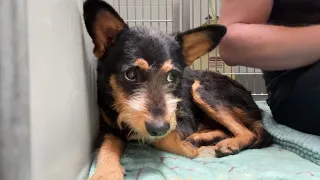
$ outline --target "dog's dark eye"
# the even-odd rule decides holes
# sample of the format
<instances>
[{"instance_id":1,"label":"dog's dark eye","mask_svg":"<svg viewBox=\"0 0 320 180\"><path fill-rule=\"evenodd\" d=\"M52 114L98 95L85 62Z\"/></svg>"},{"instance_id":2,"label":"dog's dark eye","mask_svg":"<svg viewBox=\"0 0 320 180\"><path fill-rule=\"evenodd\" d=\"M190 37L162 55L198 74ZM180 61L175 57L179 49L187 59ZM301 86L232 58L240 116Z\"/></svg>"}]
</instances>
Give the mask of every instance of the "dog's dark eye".
<instances>
[{"instance_id":1,"label":"dog's dark eye","mask_svg":"<svg viewBox=\"0 0 320 180\"><path fill-rule=\"evenodd\" d=\"M169 82L173 82L174 81L174 77L172 73L170 72L169 71L167 78L168 83Z\"/></svg>"},{"instance_id":2,"label":"dog's dark eye","mask_svg":"<svg viewBox=\"0 0 320 180\"><path fill-rule=\"evenodd\" d=\"M176 70L172 70L168 73L167 77L167 81L170 82L174 82L174 83L179 79L180 73L180 72Z\"/></svg>"},{"instance_id":3,"label":"dog's dark eye","mask_svg":"<svg viewBox=\"0 0 320 180\"><path fill-rule=\"evenodd\" d=\"M130 69L125 72L125 76L126 80L131 81L136 81L137 77L137 72L135 68L132 68Z\"/></svg>"}]
</instances>

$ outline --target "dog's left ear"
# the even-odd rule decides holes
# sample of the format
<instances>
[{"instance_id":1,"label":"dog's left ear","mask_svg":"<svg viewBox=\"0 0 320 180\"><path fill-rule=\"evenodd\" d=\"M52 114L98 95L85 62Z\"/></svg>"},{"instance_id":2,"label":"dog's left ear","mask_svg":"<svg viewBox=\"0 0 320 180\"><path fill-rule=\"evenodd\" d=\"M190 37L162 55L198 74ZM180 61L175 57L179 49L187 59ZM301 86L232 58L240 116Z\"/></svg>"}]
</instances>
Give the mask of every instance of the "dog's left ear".
<instances>
[{"instance_id":1,"label":"dog's left ear","mask_svg":"<svg viewBox=\"0 0 320 180\"><path fill-rule=\"evenodd\" d=\"M95 56L99 58L103 56L105 52L110 46L111 44L115 42L117 36L127 25L111 5L102 0L86 0L83 5L84 20L87 30L93 41L95 46L93 51L94 51Z\"/></svg>"},{"instance_id":2,"label":"dog's left ear","mask_svg":"<svg viewBox=\"0 0 320 180\"><path fill-rule=\"evenodd\" d=\"M193 29L187 31L179 34L176 37L177 40L182 48L183 55L185 56L185 62L187 66L191 65L194 61L207 53L211 51L219 44L221 40L227 32L227 28L225 26L221 25L206 25L208 26L203 26Z\"/></svg>"}]
</instances>

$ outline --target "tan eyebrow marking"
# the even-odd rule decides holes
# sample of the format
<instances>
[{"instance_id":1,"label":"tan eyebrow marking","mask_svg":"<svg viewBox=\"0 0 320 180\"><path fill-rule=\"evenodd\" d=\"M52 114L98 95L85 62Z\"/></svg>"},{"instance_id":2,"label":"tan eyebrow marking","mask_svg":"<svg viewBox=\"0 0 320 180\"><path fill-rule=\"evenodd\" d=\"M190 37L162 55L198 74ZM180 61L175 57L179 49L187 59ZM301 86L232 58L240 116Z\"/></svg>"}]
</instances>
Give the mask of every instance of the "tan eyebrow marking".
<instances>
[{"instance_id":1,"label":"tan eyebrow marking","mask_svg":"<svg viewBox=\"0 0 320 180\"><path fill-rule=\"evenodd\" d=\"M174 67L172 63L172 60L170 59L166 61L165 61L162 66L161 69L163 72L167 72L171 71Z\"/></svg>"},{"instance_id":2,"label":"tan eyebrow marking","mask_svg":"<svg viewBox=\"0 0 320 180\"><path fill-rule=\"evenodd\" d=\"M148 62L144 59L140 58L136 60L135 65L142 69L143 70L147 71L148 69L149 71L149 67L150 69Z\"/></svg>"}]
</instances>

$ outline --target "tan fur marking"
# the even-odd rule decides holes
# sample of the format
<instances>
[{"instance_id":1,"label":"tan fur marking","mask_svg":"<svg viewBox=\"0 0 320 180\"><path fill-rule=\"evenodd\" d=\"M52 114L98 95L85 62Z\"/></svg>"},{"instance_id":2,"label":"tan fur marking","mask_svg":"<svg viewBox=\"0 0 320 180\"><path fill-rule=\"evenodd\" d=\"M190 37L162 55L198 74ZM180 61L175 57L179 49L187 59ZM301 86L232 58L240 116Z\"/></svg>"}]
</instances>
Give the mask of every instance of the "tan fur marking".
<instances>
[{"instance_id":1,"label":"tan fur marking","mask_svg":"<svg viewBox=\"0 0 320 180\"><path fill-rule=\"evenodd\" d=\"M196 141L201 141L208 142L214 140L216 138L224 138L228 136L224 131L218 129L216 130L205 129L200 131L199 131L193 134L186 139L188 139L190 138Z\"/></svg>"},{"instance_id":2,"label":"tan fur marking","mask_svg":"<svg viewBox=\"0 0 320 180\"><path fill-rule=\"evenodd\" d=\"M236 116L237 115L240 119L241 117L241 119L246 117L246 113L242 110L236 107L232 108L232 110Z\"/></svg>"},{"instance_id":3,"label":"tan fur marking","mask_svg":"<svg viewBox=\"0 0 320 180\"><path fill-rule=\"evenodd\" d=\"M236 137L223 140L216 145L220 150L226 151L230 151L230 149L233 151L241 150L241 149L249 146L253 144L256 138L253 132L252 132L241 123L241 121L237 120L233 113L222 107L215 109L205 102L197 92L197 91L200 86L200 82L196 80L192 86L192 91L194 102L209 116L213 119L214 119L229 130L229 131Z\"/></svg>"},{"instance_id":4,"label":"tan fur marking","mask_svg":"<svg viewBox=\"0 0 320 180\"><path fill-rule=\"evenodd\" d=\"M122 123L124 123L134 130L135 131L139 132L139 136L145 137L149 135L148 134L145 127L145 121L148 119L149 115L147 110L145 109L134 109L131 105L130 107L130 102L129 97L118 84L116 79L114 75L112 75L110 79L110 85L112 89L112 94L115 100L115 101L114 105L115 109L119 114L117 122L119 127L122 128Z\"/></svg>"},{"instance_id":5,"label":"tan fur marking","mask_svg":"<svg viewBox=\"0 0 320 180\"><path fill-rule=\"evenodd\" d=\"M174 67L171 60L168 60L164 62L161 68L161 72L162 71L166 73L172 70Z\"/></svg>"},{"instance_id":6,"label":"tan fur marking","mask_svg":"<svg viewBox=\"0 0 320 180\"><path fill-rule=\"evenodd\" d=\"M122 89L118 84L116 79L114 75L111 75L109 82L112 89L112 93L113 97L115 100L114 106L116 111L120 113L125 106L125 102L127 101L128 96Z\"/></svg>"},{"instance_id":7,"label":"tan fur marking","mask_svg":"<svg viewBox=\"0 0 320 180\"><path fill-rule=\"evenodd\" d=\"M96 18L96 20L94 26L94 42L95 46L94 49L94 53L96 57L101 58L104 54L105 50L110 44L114 43L114 40L116 36L124 27L124 22L119 21L116 17L109 12L100 11Z\"/></svg>"},{"instance_id":8,"label":"tan fur marking","mask_svg":"<svg viewBox=\"0 0 320 180\"><path fill-rule=\"evenodd\" d=\"M242 123L246 126L250 126L248 125L250 124L255 120L250 119L247 114L247 113L242 110L242 109L235 107L231 109L233 110L232 111L234 115L239 122L240 119L241 123Z\"/></svg>"},{"instance_id":9,"label":"tan fur marking","mask_svg":"<svg viewBox=\"0 0 320 180\"><path fill-rule=\"evenodd\" d=\"M149 65L147 61L143 59L137 59L135 63L135 65L139 67L141 69L145 71L149 70Z\"/></svg>"},{"instance_id":10,"label":"tan fur marking","mask_svg":"<svg viewBox=\"0 0 320 180\"><path fill-rule=\"evenodd\" d=\"M190 65L197 59L209 52L210 48L212 45L212 43L208 39L207 35L201 32L197 32L199 33L194 33L187 35L184 36L183 43L184 41L183 48L183 53L186 59L186 63L188 66Z\"/></svg>"},{"instance_id":11,"label":"tan fur marking","mask_svg":"<svg viewBox=\"0 0 320 180\"><path fill-rule=\"evenodd\" d=\"M169 122L170 126L170 130L168 131L171 131L175 129L177 124L176 119L176 115L177 103L181 101L181 99L179 99L170 94L171 95L167 94L163 97L165 98L166 106L167 107L166 112L164 118L166 122Z\"/></svg>"},{"instance_id":12,"label":"tan fur marking","mask_svg":"<svg viewBox=\"0 0 320 180\"><path fill-rule=\"evenodd\" d=\"M272 142L273 141L269 134L268 133L265 129L262 121L260 120L257 121L253 122L252 127L251 125L252 132L253 130L257 137L257 138L256 142L250 147L252 148L256 148L269 146Z\"/></svg>"},{"instance_id":13,"label":"tan fur marking","mask_svg":"<svg viewBox=\"0 0 320 180\"><path fill-rule=\"evenodd\" d=\"M191 143L181 140L179 133L175 130L171 132L171 133L155 142L154 144L152 145L159 149L165 151L177 154L178 155L179 155L190 158L194 158L198 156L199 154L199 150L198 148L193 146Z\"/></svg>"},{"instance_id":14,"label":"tan fur marking","mask_svg":"<svg viewBox=\"0 0 320 180\"><path fill-rule=\"evenodd\" d=\"M109 82L112 89L112 93L114 100L115 98L114 107L119 114L117 121L117 126L121 129L123 125L128 126L132 131L128 134L128 139L134 139L144 141L150 141L157 140L153 137L151 137L146 128L145 123L148 120L152 120L153 118L150 112L147 104L148 96L148 91L145 89L140 89L136 92L130 96L125 93L118 83L114 75L112 75ZM170 123L170 129L168 133L176 128L176 116L175 111L177 104L180 99L175 98L169 94L165 94L164 96L167 108L167 113L163 116L163 120L164 120Z\"/></svg>"},{"instance_id":15,"label":"tan fur marking","mask_svg":"<svg viewBox=\"0 0 320 180\"><path fill-rule=\"evenodd\" d=\"M246 112L241 109L234 107L236 108L232 108L232 111L237 121L241 121L239 122L242 123L247 127L249 127L251 131L255 134L256 138L256 140L253 145L250 146L250 148L256 148L265 146L269 145L270 142L271 144L271 140L268 136L267 133L264 128L264 126L261 120L257 119L250 119L250 118ZM267 141L266 138L269 138Z\"/></svg>"},{"instance_id":16,"label":"tan fur marking","mask_svg":"<svg viewBox=\"0 0 320 180\"><path fill-rule=\"evenodd\" d=\"M120 159L123 153L124 149L124 144L118 137L111 135L106 135L103 143L99 150L97 160L97 164L95 172L91 178L89 179L92 180L112 180L110 179L118 180L122 180L124 175L124 169L121 165L120 163Z\"/></svg>"},{"instance_id":17,"label":"tan fur marking","mask_svg":"<svg viewBox=\"0 0 320 180\"><path fill-rule=\"evenodd\" d=\"M118 121L118 125L121 129L122 128L122 124L120 123L125 123L125 125L127 125L133 130L132 134L128 134L128 139L135 139L144 141L145 140L149 137L149 134L146 129L145 124L145 123L149 118L148 112L142 111L138 111L136 112L129 108L126 108L119 116ZM138 132L140 134L135 134L134 132Z\"/></svg>"}]
</instances>

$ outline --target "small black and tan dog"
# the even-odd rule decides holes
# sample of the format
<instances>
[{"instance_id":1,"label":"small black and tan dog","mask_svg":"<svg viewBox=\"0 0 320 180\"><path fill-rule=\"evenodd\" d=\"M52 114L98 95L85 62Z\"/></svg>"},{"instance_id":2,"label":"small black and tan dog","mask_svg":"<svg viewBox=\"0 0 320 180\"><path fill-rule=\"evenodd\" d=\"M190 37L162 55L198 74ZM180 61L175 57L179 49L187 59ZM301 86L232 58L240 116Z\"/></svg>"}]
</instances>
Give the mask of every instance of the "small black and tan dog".
<instances>
[{"instance_id":1,"label":"small black and tan dog","mask_svg":"<svg viewBox=\"0 0 320 180\"><path fill-rule=\"evenodd\" d=\"M159 31L144 27L129 27L114 9L108 4L101 0L87 0L83 7L86 28L94 43L94 53L98 59L98 104L100 108L101 120L101 132L103 136L99 149L96 172L90 180L122 179L124 174L120 161L125 146L125 142L129 140L140 140L150 144L159 149L190 158L196 158L199 154L199 147L206 146L211 146L215 149L217 157L233 154L245 149L265 147L271 143L271 138L265 130L261 121L262 113L253 100L251 93L238 83L226 76L209 71L194 71L187 67L197 59L215 48L226 33L226 27L219 25L210 25L197 28L173 35L167 35Z\"/></svg>"}]
</instances>

